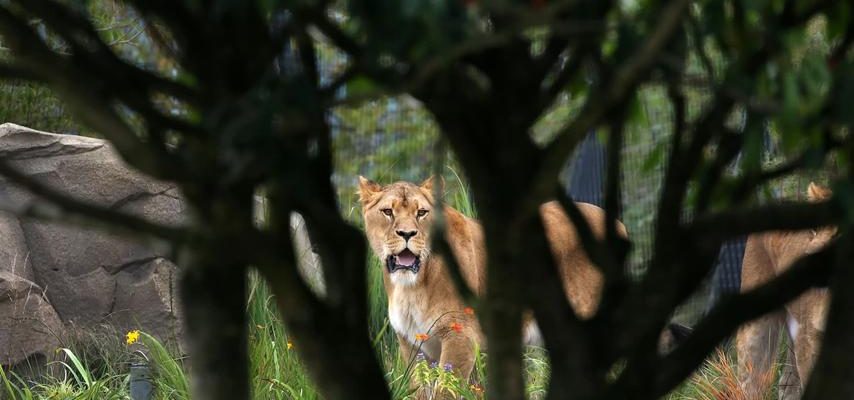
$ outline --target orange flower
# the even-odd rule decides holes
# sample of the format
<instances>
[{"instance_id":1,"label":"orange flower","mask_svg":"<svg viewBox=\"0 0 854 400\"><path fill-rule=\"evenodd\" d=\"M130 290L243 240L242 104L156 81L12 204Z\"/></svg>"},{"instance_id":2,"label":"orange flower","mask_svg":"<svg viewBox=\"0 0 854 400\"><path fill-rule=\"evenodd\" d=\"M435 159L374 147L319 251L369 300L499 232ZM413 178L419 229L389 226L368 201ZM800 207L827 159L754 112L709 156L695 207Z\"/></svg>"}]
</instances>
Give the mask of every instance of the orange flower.
<instances>
[{"instance_id":1,"label":"orange flower","mask_svg":"<svg viewBox=\"0 0 854 400\"><path fill-rule=\"evenodd\" d=\"M458 333L461 333L463 329L463 326L460 324L456 322L454 322L450 324L450 328L454 331Z\"/></svg>"},{"instance_id":2,"label":"orange flower","mask_svg":"<svg viewBox=\"0 0 854 400\"><path fill-rule=\"evenodd\" d=\"M478 384L471 384L470 387L471 391L475 393L476 394L480 394L484 392L484 390L482 386Z\"/></svg>"},{"instance_id":3,"label":"orange flower","mask_svg":"<svg viewBox=\"0 0 854 400\"><path fill-rule=\"evenodd\" d=\"M419 334L415 334L415 339L418 341L426 341L429 339L429 335L425 333L417 333Z\"/></svg>"},{"instance_id":4,"label":"orange flower","mask_svg":"<svg viewBox=\"0 0 854 400\"><path fill-rule=\"evenodd\" d=\"M465 314L470 315L474 315L474 309L471 307L465 307L463 311Z\"/></svg>"}]
</instances>

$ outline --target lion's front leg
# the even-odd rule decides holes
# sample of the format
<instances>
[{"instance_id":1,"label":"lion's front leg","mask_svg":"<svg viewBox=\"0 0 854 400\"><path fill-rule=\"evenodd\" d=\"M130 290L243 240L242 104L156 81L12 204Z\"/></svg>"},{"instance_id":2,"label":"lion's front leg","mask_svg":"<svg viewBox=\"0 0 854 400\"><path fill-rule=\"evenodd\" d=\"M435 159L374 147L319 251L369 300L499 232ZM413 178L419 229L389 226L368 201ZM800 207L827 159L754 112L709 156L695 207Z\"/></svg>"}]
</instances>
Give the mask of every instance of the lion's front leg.
<instances>
[{"instance_id":1,"label":"lion's front leg","mask_svg":"<svg viewBox=\"0 0 854 400\"><path fill-rule=\"evenodd\" d=\"M438 367L451 371L459 379L462 386L467 386L475 363L475 349L474 340L466 335L452 333L444 338L441 343L441 352ZM448 393L442 393L435 398L449 399L454 398Z\"/></svg>"},{"instance_id":2,"label":"lion's front leg","mask_svg":"<svg viewBox=\"0 0 854 400\"><path fill-rule=\"evenodd\" d=\"M405 365L415 362L415 357L417 353L417 347L402 336L398 332L397 337L399 345L399 353L402 360Z\"/></svg>"}]
</instances>

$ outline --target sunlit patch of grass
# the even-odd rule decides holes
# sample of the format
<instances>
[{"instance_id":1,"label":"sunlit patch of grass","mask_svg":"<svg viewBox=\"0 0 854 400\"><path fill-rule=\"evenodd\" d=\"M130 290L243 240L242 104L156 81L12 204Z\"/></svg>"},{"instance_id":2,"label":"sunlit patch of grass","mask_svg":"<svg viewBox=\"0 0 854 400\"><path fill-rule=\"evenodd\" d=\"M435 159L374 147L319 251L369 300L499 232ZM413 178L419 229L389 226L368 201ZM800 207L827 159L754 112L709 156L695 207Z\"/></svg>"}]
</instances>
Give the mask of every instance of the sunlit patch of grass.
<instances>
[{"instance_id":1,"label":"sunlit patch of grass","mask_svg":"<svg viewBox=\"0 0 854 400\"><path fill-rule=\"evenodd\" d=\"M674 393L668 396L668 400L770 400L778 398L773 384L779 368L770 368L765 377L761 378L764 382L763 387L768 388L762 393L747 393L742 387L738 378L737 362L722 349L718 349L715 355L710 358L699 370Z\"/></svg>"},{"instance_id":2,"label":"sunlit patch of grass","mask_svg":"<svg viewBox=\"0 0 854 400\"><path fill-rule=\"evenodd\" d=\"M545 398L548 388L550 373L550 366L548 362L545 349L540 347L529 347L524 356L526 384L526 391L528 398L533 400Z\"/></svg>"},{"instance_id":3,"label":"sunlit patch of grass","mask_svg":"<svg viewBox=\"0 0 854 400\"><path fill-rule=\"evenodd\" d=\"M123 400L128 399L127 390L127 375L120 374L105 376L97 376L92 373L92 369L76 354L68 348L59 349L62 360L56 362L63 367L61 377L46 377L43 382L31 382L13 373L0 369L0 397L12 400L46 399L105 400Z\"/></svg>"},{"instance_id":4,"label":"sunlit patch of grass","mask_svg":"<svg viewBox=\"0 0 854 400\"><path fill-rule=\"evenodd\" d=\"M253 274L250 280L250 296L247 309L249 322L249 347L251 386L253 398L260 399L315 399L320 398L315 387L302 367L297 355L297 350L289 339L275 305L275 301L269 288L257 275Z\"/></svg>"}]
</instances>

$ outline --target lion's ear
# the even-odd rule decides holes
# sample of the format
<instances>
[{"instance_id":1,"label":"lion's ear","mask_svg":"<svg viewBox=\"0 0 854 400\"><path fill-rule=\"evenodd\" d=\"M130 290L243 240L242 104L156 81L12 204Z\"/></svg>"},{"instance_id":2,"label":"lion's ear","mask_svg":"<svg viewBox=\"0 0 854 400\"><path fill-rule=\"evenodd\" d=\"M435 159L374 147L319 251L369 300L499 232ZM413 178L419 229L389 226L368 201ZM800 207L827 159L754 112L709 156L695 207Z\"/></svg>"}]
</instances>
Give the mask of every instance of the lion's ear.
<instances>
[{"instance_id":1,"label":"lion's ear","mask_svg":"<svg viewBox=\"0 0 854 400\"><path fill-rule=\"evenodd\" d=\"M444 191L444 186L445 184L443 176L438 176L438 179L435 180L436 176L431 176L421 183L420 186L421 188L429 193L433 192L434 185L439 185L440 192Z\"/></svg>"},{"instance_id":2,"label":"lion's ear","mask_svg":"<svg viewBox=\"0 0 854 400\"><path fill-rule=\"evenodd\" d=\"M369 201L374 197L374 195L382 190L382 187L377 183L366 178L362 176L359 176L359 188L358 192L360 200L363 204Z\"/></svg>"},{"instance_id":3,"label":"lion's ear","mask_svg":"<svg viewBox=\"0 0 854 400\"><path fill-rule=\"evenodd\" d=\"M823 201L829 199L832 195L832 191L829 189L820 185L810 182L807 192L808 200L812 202L816 202Z\"/></svg>"}]
</instances>

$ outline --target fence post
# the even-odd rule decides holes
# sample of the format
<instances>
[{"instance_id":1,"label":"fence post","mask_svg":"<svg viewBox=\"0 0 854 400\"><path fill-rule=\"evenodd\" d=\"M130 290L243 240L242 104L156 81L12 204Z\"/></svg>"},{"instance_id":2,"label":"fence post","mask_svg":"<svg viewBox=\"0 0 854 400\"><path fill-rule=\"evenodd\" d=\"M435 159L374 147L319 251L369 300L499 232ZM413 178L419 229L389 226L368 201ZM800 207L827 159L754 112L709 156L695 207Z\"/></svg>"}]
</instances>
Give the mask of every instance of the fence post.
<instances>
[{"instance_id":1,"label":"fence post","mask_svg":"<svg viewBox=\"0 0 854 400\"><path fill-rule=\"evenodd\" d=\"M130 365L129 382L130 400L152 400L153 388L151 378L151 373L149 365L144 362L135 362Z\"/></svg>"}]
</instances>

